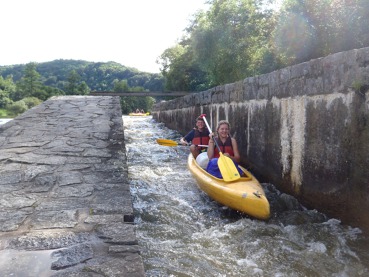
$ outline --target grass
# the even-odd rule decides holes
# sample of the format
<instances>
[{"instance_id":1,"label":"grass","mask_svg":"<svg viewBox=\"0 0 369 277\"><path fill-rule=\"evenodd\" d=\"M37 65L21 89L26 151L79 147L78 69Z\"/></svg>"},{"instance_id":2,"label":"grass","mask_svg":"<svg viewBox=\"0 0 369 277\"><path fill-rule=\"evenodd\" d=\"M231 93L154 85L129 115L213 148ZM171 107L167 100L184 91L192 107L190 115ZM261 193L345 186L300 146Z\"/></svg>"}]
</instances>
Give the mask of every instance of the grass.
<instances>
[{"instance_id":1,"label":"grass","mask_svg":"<svg viewBox=\"0 0 369 277\"><path fill-rule=\"evenodd\" d=\"M6 117L7 115L7 111L3 109L0 109L0 118Z\"/></svg>"},{"instance_id":2,"label":"grass","mask_svg":"<svg viewBox=\"0 0 369 277\"><path fill-rule=\"evenodd\" d=\"M14 117L8 110L4 109L0 109L0 118L12 118Z\"/></svg>"}]
</instances>

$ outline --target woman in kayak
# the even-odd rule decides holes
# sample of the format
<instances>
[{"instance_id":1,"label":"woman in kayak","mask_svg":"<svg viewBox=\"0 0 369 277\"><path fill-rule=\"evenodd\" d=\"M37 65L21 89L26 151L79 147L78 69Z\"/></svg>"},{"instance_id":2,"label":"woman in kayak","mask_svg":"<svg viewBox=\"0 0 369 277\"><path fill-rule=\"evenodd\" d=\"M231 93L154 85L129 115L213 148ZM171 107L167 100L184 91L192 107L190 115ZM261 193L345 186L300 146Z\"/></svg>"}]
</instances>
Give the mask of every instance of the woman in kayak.
<instances>
[{"instance_id":1,"label":"woman in kayak","mask_svg":"<svg viewBox=\"0 0 369 277\"><path fill-rule=\"evenodd\" d=\"M196 120L196 127L190 131L187 135L182 138L181 137L180 143L183 145L187 145L191 142L190 150L195 159L201 153L206 151L208 149L205 147L200 147L197 145L208 145L209 139L209 132L205 125L204 119L202 117L198 117Z\"/></svg>"},{"instance_id":2,"label":"woman in kayak","mask_svg":"<svg viewBox=\"0 0 369 277\"><path fill-rule=\"evenodd\" d=\"M232 138L229 133L230 133L230 125L228 121L222 120L218 122L216 131L218 135L214 136L210 134L209 146L207 152L209 160L209 163L207 167L207 171L211 174L218 178L222 178L219 168L217 164L218 159L220 156L219 151L215 144L214 139L215 139L223 155L229 157L235 164L241 175L243 173L241 169L239 169L237 165L240 161L240 155L236 139Z\"/></svg>"}]
</instances>

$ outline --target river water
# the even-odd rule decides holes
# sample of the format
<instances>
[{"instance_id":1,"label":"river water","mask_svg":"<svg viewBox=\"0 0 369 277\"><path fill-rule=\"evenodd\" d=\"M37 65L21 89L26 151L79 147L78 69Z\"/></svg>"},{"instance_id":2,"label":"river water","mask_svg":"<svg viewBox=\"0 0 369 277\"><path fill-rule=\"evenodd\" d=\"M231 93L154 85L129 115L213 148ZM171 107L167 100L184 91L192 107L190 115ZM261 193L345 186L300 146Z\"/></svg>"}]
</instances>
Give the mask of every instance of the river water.
<instances>
[{"instance_id":1,"label":"river water","mask_svg":"<svg viewBox=\"0 0 369 277\"><path fill-rule=\"evenodd\" d=\"M0 125L4 124L9 121L13 119L9 118L0 118Z\"/></svg>"},{"instance_id":2,"label":"river water","mask_svg":"<svg viewBox=\"0 0 369 277\"><path fill-rule=\"evenodd\" d=\"M125 138L132 195L134 199L135 221L137 228L137 235L147 276L315 276L369 276L369 240L359 229L342 225L339 220L330 218L314 210L305 209L292 197L277 190L273 184L262 183L271 206L272 217L267 221L256 220L219 205L199 190L186 165L189 148L184 146L167 147L156 144L155 139L160 138L179 140L180 134L153 120L151 116L143 117L123 116Z\"/></svg>"}]
</instances>

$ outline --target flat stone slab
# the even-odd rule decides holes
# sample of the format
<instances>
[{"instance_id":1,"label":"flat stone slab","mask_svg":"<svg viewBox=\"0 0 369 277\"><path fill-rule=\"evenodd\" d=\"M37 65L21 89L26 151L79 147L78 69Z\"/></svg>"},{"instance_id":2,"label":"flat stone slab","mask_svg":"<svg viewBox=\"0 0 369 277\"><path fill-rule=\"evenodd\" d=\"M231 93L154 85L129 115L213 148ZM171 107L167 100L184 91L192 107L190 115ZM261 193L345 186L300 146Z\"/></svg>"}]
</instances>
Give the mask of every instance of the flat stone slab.
<instances>
[{"instance_id":1,"label":"flat stone slab","mask_svg":"<svg viewBox=\"0 0 369 277\"><path fill-rule=\"evenodd\" d=\"M56 251L51 254L52 258L57 258L57 260L51 264L51 269L58 270L73 266L74 265L85 262L86 261L93 258L94 253L93 252L92 246L89 244L77 244L79 245L74 245L65 249L63 249Z\"/></svg>"},{"instance_id":2,"label":"flat stone slab","mask_svg":"<svg viewBox=\"0 0 369 277\"><path fill-rule=\"evenodd\" d=\"M63 96L51 98L0 127L0 257L9 260L6 264L0 263L0 272L10 275L28 276L30 267L33 276L145 276L143 265L133 223L133 209L129 185L122 118L119 97L77 96Z\"/></svg>"},{"instance_id":3,"label":"flat stone slab","mask_svg":"<svg viewBox=\"0 0 369 277\"><path fill-rule=\"evenodd\" d=\"M142 258L137 254L133 254L135 255L130 255L123 258L117 258L113 260L110 260L98 266L87 267L85 270L103 274L103 276L144 276L144 270L142 266Z\"/></svg>"},{"instance_id":4,"label":"flat stone slab","mask_svg":"<svg viewBox=\"0 0 369 277\"><path fill-rule=\"evenodd\" d=\"M42 231L38 232L37 231L28 233L17 237L14 237L8 241L8 249L21 250L34 250L32 251L41 250L49 250L68 247L86 242L91 241L91 234L87 232L76 233L72 231L67 231L64 230L60 231L55 231L46 233Z\"/></svg>"}]
</instances>

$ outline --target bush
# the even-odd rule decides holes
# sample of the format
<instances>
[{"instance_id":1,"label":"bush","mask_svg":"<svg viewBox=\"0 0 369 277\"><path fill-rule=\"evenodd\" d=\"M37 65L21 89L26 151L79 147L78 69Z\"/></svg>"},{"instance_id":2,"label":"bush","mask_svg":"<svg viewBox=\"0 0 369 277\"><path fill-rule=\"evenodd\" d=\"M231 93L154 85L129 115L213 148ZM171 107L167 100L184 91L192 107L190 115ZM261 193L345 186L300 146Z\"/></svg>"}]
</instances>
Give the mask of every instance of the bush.
<instances>
[{"instance_id":1,"label":"bush","mask_svg":"<svg viewBox=\"0 0 369 277\"><path fill-rule=\"evenodd\" d=\"M26 104L23 100L19 100L9 105L7 108L14 116L18 115L26 111L28 108Z\"/></svg>"},{"instance_id":2,"label":"bush","mask_svg":"<svg viewBox=\"0 0 369 277\"><path fill-rule=\"evenodd\" d=\"M13 102L11 99L0 94L0 108L5 108Z\"/></svg>"},{"instance_id":3,"label":"bush","mask_svg":"<svg viewBox=\"0 0 369 277\"><path fill-rule=\"evenodd\" d=\"M29 109L42 103L43 101L35 97L27 97L23 99L22 99L28 108Z\"/></svg>"}]
</instances>

